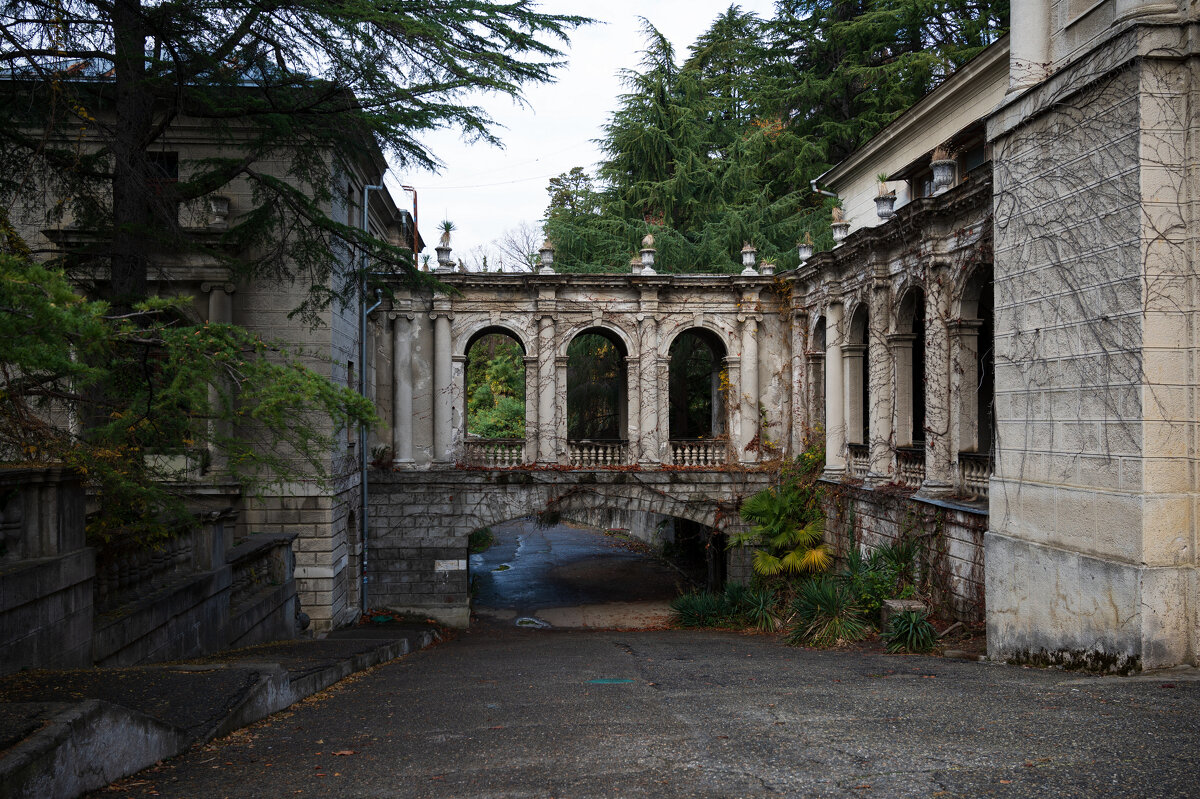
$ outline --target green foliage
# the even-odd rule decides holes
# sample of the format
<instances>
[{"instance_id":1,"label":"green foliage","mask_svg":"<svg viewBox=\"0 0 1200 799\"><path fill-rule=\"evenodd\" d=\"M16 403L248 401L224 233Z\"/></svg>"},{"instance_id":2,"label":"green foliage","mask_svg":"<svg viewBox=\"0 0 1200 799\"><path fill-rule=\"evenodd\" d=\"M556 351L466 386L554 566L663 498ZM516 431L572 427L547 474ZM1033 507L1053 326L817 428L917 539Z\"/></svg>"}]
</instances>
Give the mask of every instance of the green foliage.
<instances>
[{"instance_id":1,"label":"green foliage","mask_svg":"<svg viewBox=\"0 0 1200 799\"><path fill-rule=\"evenodd\" d=\"M230 325L190 323L186 317L187 301L155 298L136 303L129 312L113 316L107 303L86 300L74 293L62 272L5 254L0 257L0 340L6 341L6 354L0 366L0 461L32 463L62 462L83 472L95 494L99 511L89 516L89 533L104 539L151 540L191 521L178 484L192 475L214 449L225 462L223 478L240 482L248 492L294 479L324 479L336 428L376 420L369 402L350 390L338 387L303 364L297 355Z\"/></svg>"},{"instance_id":2,"label":"green foliage","mask_svg":"<svg viewBox=\"0 0 1200 799\"><path fill-rule=\"evenodd\" d=\"M817 577L801 584L790 607L791 613L785 638L786 642L791 645L832 646L844 641L855 641L867 636L871 629L846 587L827 577Z\"/></svg>"},{"instance_id":3,"label":"green foliage","mask_svg":"<svg viewBox=\"0 0 1200 799\"><path fill-rule=\"evenodd\" d=\"M646 43L639 68L624 72L625 91L599 142L606 156L594 177L578 167L551 181L546 231L558 248L556 264L566 271L624 271L645 233L654 233L659 272L737 271L742 242L753 241L761 257L785 269L799 265L795 244L810 235L821 246L831 246L828 203L808 189L810 182L852 152L956 69L1003 34L1008 21L1008 0L915 2L907 0L781 0L768 21L733 6L720 14L680 61L669 41L648 22L643 26Z\"/></svg>"},{"instance_id":4,"label":"green foliage","mask_svg":"<svg viewBox=\"0 0 1200 799\"><path fill-rule=\"evenodd\" d=\"M585 332L572 340L567 349L567 436L573 440L620 440L625 434L620 428L620 397L623 390L624 358L618 345L604 335Z\"/></svg>"},{"instance_id":5,"label":"green foliage","mask_svg":"<svg viewBox=\"0 0 1200 799\"><path fill-rule=\"evenodd\" d=\"M784 471L781 484L757 493L744 500L739 515L752 527L731 537L730 546L754 546L753 568L756 574L765 577L788 575L810 574L826 570L832 562L832 550L823 540L825 515L820 503L820 494L814 480L815 472L798 471L795 467Z\"/></svg>"},{"instance_id":6,"label":"green foliage","mask_svg":"<svg viewBox=\"0 0 1200 799\"><path fill-rule=\"evenodd\" d=\"M912 540L899 540L876 548L868 556L864 556L856 546L847 553L845 565L835 579L845 587L864 614L876 620L884 600L904 597L912 594L917 544Z\"/></svg>"},{"instance_id":7,"label":"green foliage","mask_svg":"<svg viewBox=\"0 0 1200 799\"><path fill-rule=\"evenodd\" d=\"M487 551L495 542L495 536L489 527L485 527L474 530L469 534L468 543L468 550L470 554L478 554Z\"/></svg>"},{"instance_id":8,"label":"green foliage","mask_svg":"<svg viewBox=\"0 0 1200 799\"><path fill-rule=\"evenodd\" d=\"M483 337L471 347L467 375L467 427L471 435L487 438L525 438L525 368L522 351L516 341L504 335L494 334Z\"/></svg>"},{"instance_id":9,"label":"green foliage","mask_svg":"<svg viewBox=\"0 0 1200 799\"><path fill-rule=\"evenodd\" d=\"M883 636L887 647L887 651L892 653L905 652L919 653L931 651L936 644L937 634L924 611L902 611L890 616L888 627Z\"/></svg>"},{"instance_id":10,"label":"green foliage","mask_svg":"<svg viewBox=\"0 0 1200 799\"><path fill-rule=\"evenodd\" d=\"M6 3L0 71L20 75L0 92L0 207L34 207L48 195L61 201L45 209L47 226L65 218L94 240L71 253L72 266L112 269L108 292L121 309L144 296L154 252L198 254L243 274L298 282L312 290L304 308L308 313L352 294L362 262L350 252L369 254L372 271L412 272L410 252L364 234L345 206L347 177L385 153L401 166L434 169L440 164L422 141L431 129L455 130L467 139L496 143L493 119L471 99L485 93L521 98L522 86L551 81L568 33L588 19L543 13L532 4L470 0L397 4L389 0L260 2L14 0ZM235 183L240 212L217 243L187 234L179 225L176 208ZM183 117L205 134L209 156L165 167L160 154L171 149L170 122Z\"/></svg>"},{"instance_id":11,"label":"green foliage","mask_svg":"<svg viewBox=\"0 0 1200 799\"><path fill-rule=\"evenodd\" d=\"M700 592L680 596L671 602L672 621L676 626L688 628L701 627L711 627L741 629L747 627L765 632L774 631L778 625L777 596L772 589L761 587L751 588L738 583L730 583L722 593Z\"/></svg>"}]
</instances>

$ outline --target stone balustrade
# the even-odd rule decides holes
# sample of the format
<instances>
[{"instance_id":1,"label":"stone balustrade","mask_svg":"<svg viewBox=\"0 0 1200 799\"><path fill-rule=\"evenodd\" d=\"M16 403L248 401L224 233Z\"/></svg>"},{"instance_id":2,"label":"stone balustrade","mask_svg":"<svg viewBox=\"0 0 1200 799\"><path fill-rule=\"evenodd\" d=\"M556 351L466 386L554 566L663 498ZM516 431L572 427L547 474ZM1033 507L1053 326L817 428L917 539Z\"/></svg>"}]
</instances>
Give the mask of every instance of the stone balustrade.
<instances>
[{"instance_id":1,"label":"stone balustrade","mask_svg":"<svg viewBox=\"0 0 1200 799\"><path fill-rule=\"evenodd\" d=\"M191 533L163 540L156 548L121 551L102 550L97 557L93 602L96 613L105 613L151 595L178 577L192 574L194 543Z\"/></svg>"},{"instance_id":2,"label":"stone balustrade","mask_svg":"<svg viewBox=\"0 0 1200 799\"><path fill-rule=\"evenodd\" d=\"M494 468L516 467L526 463L524 440L502 438L480 439L467 439L465 444L464 461L466 465L471 466Z\"/></svg>"},{"instance_id":3,"label":"stone balustrade","mask_svg":"<svg viewBox=\"0 0 1200 799\"><path fill-rule=\"evenodd\" d=\"M683 440L670 442L671 460L672 465L679 466L716 466L725 465L727 458L727 442L722 439L712 439L710 440Z\"/></svg>"},{"instance_id":4,"label":"stone balustrade","mask_svg":"<svg viewBox=\"0 0 1200 799\"><path fill-rule=\"evenodd\" d=\"M848 444L849 453L848 474L852 477L860 479L866 477L870 469L870 449L868 445L862 444Z\"/></svg>"},{"instance_id":5,"label":"stone balustrade","mask_svg":"<svg viewBox=\"0 0 1200 799\"><path fill-rule=\"evenodd\" d=\"M594 441L580 440L568 442L568 451L569 465L577 467L603 467L625 465L629 462L627 442L619 440L609 441Z\"/></svg>"},{"instance_id":6,"label":"stone balustrade","mask_svg":"<svg viewBox=\"0 0 1200 799\"><path fill-rule=\"evenodd\" d=\"M915 489L920 488L925 478L925 451L923 447L900 447L896 449L897 471L897 483L903 487Z\"/></svg>"},{"instance_id":7,"label":"stone balustrade","mask_svg":"<svg viewBox=\"0 0 1200 799\"><path fill-rule=\"evenodd\" d=\"M959 494L972 499L984 499L988 497L989 484L994 466L993 459L990 453L971 453L963 452L958 455L957 489Z\"/></svg>"}]
</instances>

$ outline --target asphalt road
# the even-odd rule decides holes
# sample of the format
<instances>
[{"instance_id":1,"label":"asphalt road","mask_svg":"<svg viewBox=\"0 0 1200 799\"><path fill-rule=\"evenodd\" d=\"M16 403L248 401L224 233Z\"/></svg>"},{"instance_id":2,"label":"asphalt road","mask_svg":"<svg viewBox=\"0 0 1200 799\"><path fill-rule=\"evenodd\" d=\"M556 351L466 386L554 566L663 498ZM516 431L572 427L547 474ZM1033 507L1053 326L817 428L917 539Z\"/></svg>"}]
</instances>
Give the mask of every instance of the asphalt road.
<instances>
[{"instance_id":1,"label":"asphalt road","mask_svg":"<svg viewBox=\"0 0 1200 799\"><path fill-rule=\"evenodd\" d=\"M236 797L727 797L754 796L949 797L1200 797L1200 683L1194 670L1139 678L1091 678L1076 674L933 658L790 649L771 637L702 632L530 630L495 623L475 628L445 643L358 675L284 713L120 783L97 796Z\"/></svg>"}]
</instances>

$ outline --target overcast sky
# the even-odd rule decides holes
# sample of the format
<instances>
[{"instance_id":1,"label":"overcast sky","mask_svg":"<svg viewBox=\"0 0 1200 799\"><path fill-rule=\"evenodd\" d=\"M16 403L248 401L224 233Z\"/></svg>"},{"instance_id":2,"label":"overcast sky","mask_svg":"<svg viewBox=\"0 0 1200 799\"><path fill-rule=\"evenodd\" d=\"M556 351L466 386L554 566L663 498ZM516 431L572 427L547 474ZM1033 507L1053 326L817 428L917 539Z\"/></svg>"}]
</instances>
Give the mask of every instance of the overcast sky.
<instances>
[{"instance_id":1,"label":"overcast sky","mask_svg":"<svg viewBox=\"0 0 1200 799\"><path fill-rule=\"evenodd\" d=\"M578 165L590 170L601 156L592 141L599 136L623 89L616 74L623 68L636 68L644 41L640 33L639 16L645 17L673 42L678 58L686 56L688 46L731 4L729 0L608 0L602 2L571 0L546 0L539 9L546 12L591 16L600 22L575 31L566 54L569 61L554 84L528 88L525 107L517 107L509 99L487 98L481 103L503 128L496 129L505 149L481 144L468 145L452 130L425 137L424 141L445 166L438 174L392 169L386 181L403 207L411 208L410 194L399 190L400 183L418 188L419 226L429 246L425 252L432 256L439 221L449 218L458 228L452 236L453 257L471 263L477 260L474 252L521 223L536 223L544 213L548 201L547 180ZM765 18L772 16L773 0L745 0L738 5Z\"/></svg>"}]
</instances>

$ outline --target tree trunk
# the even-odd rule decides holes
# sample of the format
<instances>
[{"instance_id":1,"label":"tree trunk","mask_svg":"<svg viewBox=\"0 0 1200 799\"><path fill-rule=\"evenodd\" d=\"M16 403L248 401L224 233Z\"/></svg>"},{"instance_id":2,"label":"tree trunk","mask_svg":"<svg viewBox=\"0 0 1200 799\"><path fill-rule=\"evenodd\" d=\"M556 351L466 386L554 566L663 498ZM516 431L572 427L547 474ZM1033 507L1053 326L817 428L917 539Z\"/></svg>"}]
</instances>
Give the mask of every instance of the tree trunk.
<instances>
[{"instance_id":1,"label":"tree trunk","mask_svg":"<svg viewBox=\"0 0 1200 799\"><path fill-rule=\"evenodd\" d=\"M141 0L115 0L112 17L115 49L116 120L113 153L112 201L113 205L113 240L111 249L109 297L117 309L126 309L147 295L149 234L153 220L152 188L146 149L153 119L153 101L146 85L146 55L147 31L141 8Z\"/></svg>"}]
</instances>

